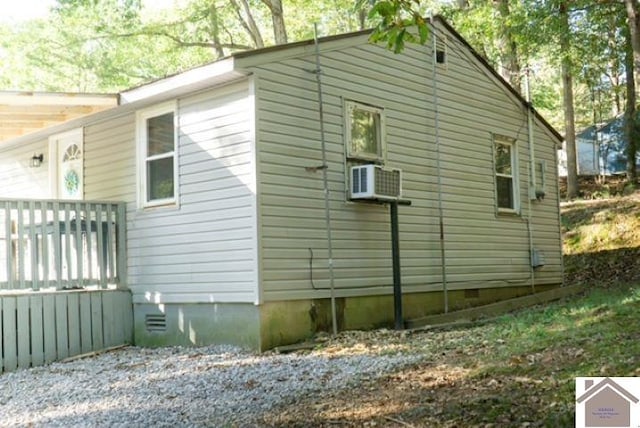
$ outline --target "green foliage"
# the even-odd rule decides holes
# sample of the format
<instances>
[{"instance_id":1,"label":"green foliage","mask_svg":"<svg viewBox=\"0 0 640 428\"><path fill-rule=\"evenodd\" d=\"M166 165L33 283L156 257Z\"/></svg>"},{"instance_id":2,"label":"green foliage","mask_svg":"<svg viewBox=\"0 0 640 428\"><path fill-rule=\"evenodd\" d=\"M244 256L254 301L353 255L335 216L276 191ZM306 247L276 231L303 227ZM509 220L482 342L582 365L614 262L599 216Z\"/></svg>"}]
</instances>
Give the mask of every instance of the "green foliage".
<instances>
[{"instance_id":1,"label":"green foliage","mask_svg":"<svg viewBox=\"0 0 640 428\"><path fill-rule=\"evenodd\" d=\"M574 75L576 119L579 128L621 113L624 105L624 65L623 57L626 23L625 11L621 2L601 2L596 6L589 0L570 1L570 32L563 32L558 19L559 0L510 0L503 2L509 10L506 15L497 7L498 1L474 0L450 2L407 0L345 0L292 0L285 2L284 12L289 40L313 38L313 23L318 23L320 35L329 35L373 27L371 41L383 44L393 52L401 52L409 42L423 44L429 39L428 15L437 12L443 14L480 54L498 69L505 65L504 34L512 40L521 68L531 67L531 89L534 105L556 128L561 128L563 118L559 66L561 58L570 57ZM14 26L0 25L0 88L7 90L114 92L209 62L233 52L273 44L271 13L266 0L192 0L175 3L181 6L152 14L143 0L59 0L49 19L22 23ZM560 40L571 36L570 50L560 51ZM249 29L249 17L255 21L255 28Z\"/></svg>"},{"instance_id":2,"label":"green foliage","mask_svg":"<svg viewBox=\"0 0 640 428\"><path fill-rule=\"evenodd\" d=\"M414 43L425 44L428 38L429 32L428 25L425 19L418 10L420 4L420 0L383 0L375 3L369 13L369 18L378 22L371 35L369 40L373 43L381 42L386 43L387 48L397 53L403 52L406 42ZM367 0L360 0L359 5L361 6Z\"/></svg>"},{"instance_id":3,"label":"green foliage","mask_svg":"<svg viewBox=\"0 0 640 428\"><path fill-rule=\"evenodd\" d=\"M68 0L60 3L47 21L42 20L30 21L13 28L5 28L6 35L0 42L0 50L13 62L9 65L4 64L0 71L0 81L4 89L54 91L112 92L166 75L191 66L197 65L211 58L210 52L177 50L169 39L143 34L142 9L137 1L104 0L99 2Z\"/></svg>"}]
</instances>

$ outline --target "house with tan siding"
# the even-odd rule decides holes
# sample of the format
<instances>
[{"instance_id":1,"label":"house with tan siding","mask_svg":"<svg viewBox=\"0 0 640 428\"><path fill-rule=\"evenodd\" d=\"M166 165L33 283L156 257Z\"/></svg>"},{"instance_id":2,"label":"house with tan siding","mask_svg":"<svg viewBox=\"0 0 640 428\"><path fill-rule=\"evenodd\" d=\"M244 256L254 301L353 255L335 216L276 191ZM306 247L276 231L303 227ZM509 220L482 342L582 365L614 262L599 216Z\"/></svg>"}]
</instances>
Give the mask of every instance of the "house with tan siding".
<instances>
[{"instance_id":1,"label":"house with tan siding","mask_svg":"<svg viewBox=\"0 0 640 428\"><path fill-rule=\"evenodd\" d=\"M559 287L563 281L556 152L563 138L445 22L437 17L432 24L432 41L425 46L409 45L400 55L368 42L369 31L340 35L242 53L120 93L119 105L0 143L0 199L42 199L68 201L119 201L126 207L126 262L120 278L132 296L134 342L139 345L233 343L261 349L302 340L321 330L363 329L394 325L393 271L390 209L396 207L404 320ZM43 153L42 166L31 167L31 158Z\"/></svg>"}]
</instances>

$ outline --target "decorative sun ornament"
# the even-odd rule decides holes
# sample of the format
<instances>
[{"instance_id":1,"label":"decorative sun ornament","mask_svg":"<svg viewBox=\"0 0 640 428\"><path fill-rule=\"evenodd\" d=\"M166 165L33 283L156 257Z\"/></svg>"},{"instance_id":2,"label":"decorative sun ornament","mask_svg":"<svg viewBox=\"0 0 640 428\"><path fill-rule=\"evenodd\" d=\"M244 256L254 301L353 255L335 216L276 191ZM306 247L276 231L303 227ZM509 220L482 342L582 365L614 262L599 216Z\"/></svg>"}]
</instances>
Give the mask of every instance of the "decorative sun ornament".
<instances>
[{"instance_id":1,"label":"decorative sun ornament","mask_svg":"<svg viewBox=\"0 0 640 428\"><path fill-rule=\"evenodd\" d=\"M64 185L65 189L69 195L74 195L78 191L79 185L79 177L77 173L73 170L69 170L64 177Z\"/></svg>"}]
</instances>

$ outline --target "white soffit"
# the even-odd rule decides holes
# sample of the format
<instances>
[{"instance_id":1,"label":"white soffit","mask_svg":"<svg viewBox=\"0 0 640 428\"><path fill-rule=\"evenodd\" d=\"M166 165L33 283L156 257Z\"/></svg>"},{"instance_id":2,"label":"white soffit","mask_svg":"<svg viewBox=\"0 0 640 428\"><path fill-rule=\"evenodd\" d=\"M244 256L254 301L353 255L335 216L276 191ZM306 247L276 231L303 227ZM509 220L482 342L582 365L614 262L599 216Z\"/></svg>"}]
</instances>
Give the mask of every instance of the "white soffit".
<instances>
[{"instance_id":1,"label":"white soffit","mask_svg":"<svg viewBox=\"0 0 640 428\"><path fill-rule=\"evenodd\" d=\"M225 59L158 80L120 93L120 102L122 105L153 98L160 96L166 98L172 95L177 95L182 94L188 91L194 91L208 87L217 85L234 80L247 75L248 73L234 70L234 59L231 57Z\"/></svg>"}]
</instances>

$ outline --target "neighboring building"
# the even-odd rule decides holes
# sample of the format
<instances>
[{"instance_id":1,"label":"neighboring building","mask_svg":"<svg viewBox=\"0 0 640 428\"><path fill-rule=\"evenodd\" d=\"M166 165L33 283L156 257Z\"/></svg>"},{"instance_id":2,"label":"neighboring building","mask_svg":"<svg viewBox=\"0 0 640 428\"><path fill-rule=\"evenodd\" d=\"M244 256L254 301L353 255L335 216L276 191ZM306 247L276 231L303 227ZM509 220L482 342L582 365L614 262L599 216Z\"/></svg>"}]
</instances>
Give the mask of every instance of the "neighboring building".
<instances>
[{"instance_id":1,"label":"neighboring building","mask_svg":"<svg viewBox=\"0 0 640 428\"><path fill-rule=\"evenodd\" d=\"M316 67L316 45L308 41L243 53L123 92L119 106L0 143L0 197L126 201L126 283L133 297L135 341L136 345L236 343L263 349L309 337L314 331L332 329L332 299L339 329L370 328L392 324L393 306L389 206L351 198L371 190L362 180L368 172L390 181L374 184L383 201L400 197L412 205L399 207L401 269L406 319L493 301L560 286L563 282L556 151L562 139L444 20L436 18L432 34L437 48L409 45L401 55L368 42L369 31L319 39L319 71ZM44 161L40 168L28 167L33 156L43 153ZM384 168L365 167L353 173L352 166L377 165ZM329 192L325 192L323 175L326 171Z\"/></svg>"},{"instance_id":2,"label":"neighboring building","mask_svg":"<svg viewBox=\"0 0 640 428\"><path fill-rule=\"evenodd\" d=\"M614 175L626 173L627 145L624 129L624 115L622 114L601 125L591 125L576 135L578 175ZM566 142L563 142L562 149L559 153L559 173L562 177L567 175L566 162ZM640 154L637 159L637 164L640 168Z\"/></svg>"}]
</instances>

